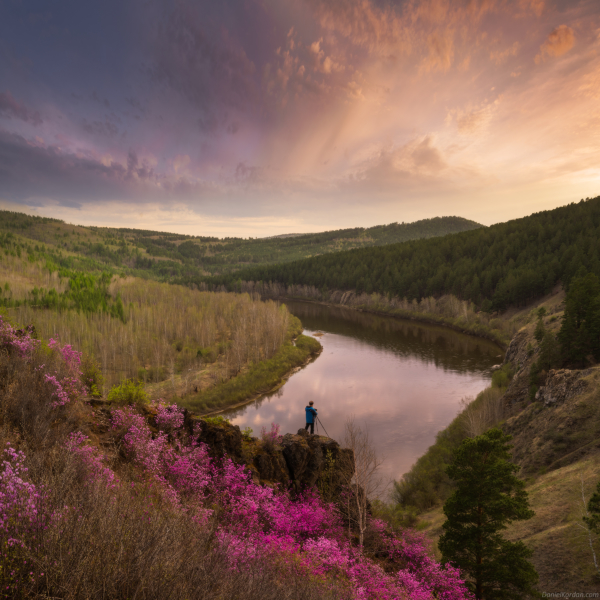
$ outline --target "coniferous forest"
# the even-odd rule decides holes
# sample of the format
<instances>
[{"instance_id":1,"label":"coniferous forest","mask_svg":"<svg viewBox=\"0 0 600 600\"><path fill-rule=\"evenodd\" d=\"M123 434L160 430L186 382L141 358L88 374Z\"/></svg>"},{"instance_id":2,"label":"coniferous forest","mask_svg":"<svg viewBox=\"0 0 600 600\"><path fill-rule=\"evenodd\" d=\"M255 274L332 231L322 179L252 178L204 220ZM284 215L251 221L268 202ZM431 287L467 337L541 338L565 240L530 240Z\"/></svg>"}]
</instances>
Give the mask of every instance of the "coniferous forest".
<instances>
[{"instance_id":1,"label":"coniferous forest","mask_svg":"<svg viewBox=\"0 0 600 600\"><path fill-rule=\"evenodd\" d=\"M310 285L322 289L350 290L416 299L452 294L462 299L472 301L484 311L496 311L524 304L547 293L560 282L567 288L570 281L582 266L600 276L600 196L552 210L540 212L524 218L457 234L378 247L357 249L293 262L287 264L243 269L229 276L211 278L212 284L225 284L232 288L238 280Z\"/></svg>"}]
</instances>

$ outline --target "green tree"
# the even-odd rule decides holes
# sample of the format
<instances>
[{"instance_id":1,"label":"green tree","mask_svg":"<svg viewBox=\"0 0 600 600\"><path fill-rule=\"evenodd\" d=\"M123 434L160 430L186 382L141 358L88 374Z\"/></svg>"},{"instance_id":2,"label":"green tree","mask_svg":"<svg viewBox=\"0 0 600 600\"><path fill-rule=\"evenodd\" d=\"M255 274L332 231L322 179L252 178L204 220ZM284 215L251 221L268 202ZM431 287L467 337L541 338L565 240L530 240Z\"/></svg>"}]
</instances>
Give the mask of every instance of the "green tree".
<instances>
[{"instance_id":1,"label":"green tree","mask_svg":"<svg viewBox=\"0 0 600 600\"><path fill-rule=\"evenodd\" d=\"M519 468L510 461L509 444L511 437L503 434L501 430L494 428L479 436L464 440L447 470L449 476L458 487L443 506L447 520L443 526L444 532L439 541L443 562L450 562L459 567L468 580L467 584L478 600L520 600L528 595L536 595L534 587L539 577L529 559L533 553L521 542L511 542L503 538L501 533L512 521L529 519L535 514L530 510L524 483L515 476Z\"/></svg>"},{"instance_id":2,"label":"green tree","mask_svg":"<svg viewBox=\"0 0 600 600\"><path fill-rule=\"evenodd\" d=\"M590 499L587 508L588 514L589 516L583 518L590 530L600 534L600 481L597 485L595 492Z\"/></svg>"},{"instance_id":3,"label":"green tree","mask_svg":"<svg viewBox=\"0 0 600 600\"><path fill-rule=\"evenodd\" d=\"M600 351L598 337L600 325L600 280L594 273L587 273L582 267L571 281L565 300L565 307L561 329L558 335L563 359L566 363L578 366L585 366L588 355L593 355L596 359L600 359Z\"/></svg>"}]
</instances>

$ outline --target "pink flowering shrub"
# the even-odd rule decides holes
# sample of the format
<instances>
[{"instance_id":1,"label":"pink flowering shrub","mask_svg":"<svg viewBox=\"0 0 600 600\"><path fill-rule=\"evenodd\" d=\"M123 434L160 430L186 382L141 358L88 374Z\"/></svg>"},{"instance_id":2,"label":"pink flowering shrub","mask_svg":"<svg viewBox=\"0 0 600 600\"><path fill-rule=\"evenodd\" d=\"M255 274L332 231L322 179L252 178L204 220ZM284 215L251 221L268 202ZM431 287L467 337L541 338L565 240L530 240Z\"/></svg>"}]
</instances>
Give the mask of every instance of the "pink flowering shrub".
<instances>
[{"instance_id":1,"label":"pink flowering shrub","mask_svg":"<svg viewBox=\"0 0 600 600\"><path fill-rule=\"evenodd\" d=\"M73 350L71 345L64 345L62 348L59 343L51 338L47 346L58 353L62 358L67 371L66 375L59 377L57 372L53 375L46 373L44 376L46 381L53 386L54 390L51 397L55 399L52 404L55 407L63 406L79 397L83 398L88 394L85 386L82 381L82 373L80 369L81 361L81 353Z\"/></svg>"},{"instance_id":2,"label":"pink flowering shrub","mask_svg":"<svg viewBox=\"0 0 600 600\"><path fill-rule=\"evenodd\" d=\"M277 565L283 577L299 570L312 578L317 578L325 585L347 586L353 597L368 600L409 598L413 600L466 600L470 597L457 570L450 567L443 568L427 554L424 538L416 534L407 534L405 538L399 539L386 532L383 522L374 522L374 531L380 538L380 545L397 568L395 572L388 573L351 545L343 532L342 525L334 506L324 503L316 492L309 491L293 499L284 491L254 484L247 469L227 458L217 462L210 460L206 447L193 436L179 435L176 446L169 444L167 435L163 432L153 435L145 419L130 409L118 409L113 412L113 427L127 429L122 442L136 464L161 486L166 497L177 507L183 506L183 500L193 498L205 506L218 506L219 527L216 538L226 553L232 569L242 570L259 557Z\"/></svg>"},{"instance_id":3,"label":"pink flowering shrub","mask_svg":"<svg viewBox=\"0 0 600 600\"><path fill-rule=\"evenodd\" d=\"M81 463L85 470L85 474L88 480L93 483L100 482L105 483L109 486L114 486L118 482L113 471L103 464L102 457L96 448L86 444L89 438L80 432L75 432L70 434L66 441L65 447L71 453L80 459Z\"/></svg>"},{"instance_id":4,"label":"pink flowering shrub","mask_svg":"<svg viewBox=\"0 0 600 600\"><path fill-rule=\"evenodd\" d=\"M24 465L25 457L24 453L16 450L7 443L0 471L0 537L7 546L24 545L39 526L42 517L38 512L40 501L43 497L34 484L27 481L27 469Z\"/></svg>"},{"instance_id":5,"label":"pink flowering shrub","mask_svg":"<svg viewBox=\"0 0 600 600\"><path fill-rule=\"evenodd\" d=\"M28 448L39 453L31 465L38 472L59 455L45 489L30 481L24 454L7 445L0 467L0 571L8 586L0 595L11 597L36 597L27 590L48 591L53 581L90 581L88 590L104 589L105 580L90 572L98 568L98 552L114 553L110 566L116 573L123 561L132 560L113 583L115 591L132 580L135 560L157 554L153 551L161 544L162 553L139 569L140 578L156 575L155 586L186 579L172 576L188 562L192 552L207 552L224 560L217 587L231 576L247 577L247 582L257 581L256 574L268 570L270 580L281 590L310 582L311 597L363 600L467 600L471 598L457 569L439 564L429 554L425 537L410 531L395 537L381 521L371 520L370 537L378 557L377 563L346 534L335 505L324 502L314 489L292 496L287 490L255 484L247 467L227 458L212 460L206 445L200 442L198 426L190 433L184 426L184 412L175 405L157 404L154 429L135 407L115 407L111 414L112 436L121 457L125 456L131 464L123 471L132 475L132 484L124 485L106 463L102 450L91 445L84 434L72 431L72 413L51 408L73 404L84 397L80 353L51 339L52 367L33 364L36 343L22 344L29 334L16 332L0 319L0 344L10 352L0 353L0 361L13 366L11 388L23 384L22 392L11 391L15 408L12 426L18 428ZM39 429L22 427L22 402L31 402L29 413L39 415L44 408L48 416L48 436L38 436ZM281 439L279 426L272 424L270 431L263 430L263 444L275 446ZM53 439L65 452L49 452L45 440ZM7 395L0 396L3 418L9 419ZM188 546L179 546L178 554L168 554L183 539ZM208 569L197 577L205 577L214 571ZM23 371L20 360L32 366ZM75 573L82 561L88 566ZM95 545L103 535L104 547Z\"/></svg>"},{"instance_id":6,"label":"pink flowering shrub","mask_svg":"<svg viewBox=\"0 0 600 600\"><path fill-rule=\"evenodd\" d=\"M28 560L23 558L29 551L36 551L40 533L47 527L48 519L45 514L45 494L28 480L24 453L16 450L7 444L0 469L0 569L3 597L11 597L21 589L24 581L29 581L39 575L29 570L32 566Z\"/></svg>"},{"instance_id":7,"label":"pink flowering shrub","mask_svg":"<svg viewBox=\"0 0 600 600\"><path fill-rule=\"evenodd\" d=\"M157 414L155 420L159 429L163 431L170 431L181 428L184 422L184 411L175 404L170 405L166 405L159 399L156 406Z\"/></svg>"},{"instance_id":8,"label":"pink flowering shrub","mask_svg":"<svg viewBox=\"0 0 600 600\"><path fill-rule=\"evenodd\" d=\"M0 348L3 347L10 351L14 351L19 357L27 360L31 359L34 352L40 345L40 341L33 337L33 327L31 326L18 330L5 321L0 314Z\"/></svg>"}]
</instances>

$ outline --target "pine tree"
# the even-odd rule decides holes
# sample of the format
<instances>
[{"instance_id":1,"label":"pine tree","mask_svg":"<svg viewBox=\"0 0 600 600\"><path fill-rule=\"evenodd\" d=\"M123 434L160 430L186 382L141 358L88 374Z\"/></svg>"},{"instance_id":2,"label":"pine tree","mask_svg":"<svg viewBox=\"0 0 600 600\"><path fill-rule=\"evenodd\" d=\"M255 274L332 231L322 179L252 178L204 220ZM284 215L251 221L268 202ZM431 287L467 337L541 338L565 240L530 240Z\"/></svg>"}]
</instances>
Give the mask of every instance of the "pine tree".
<instances>
[{"instance_id":1,"label":"pine tree","mask_svg":"<svg viewBox=\"0 0 600 600\"><path fill-rule=\"evenodd\" d=\"M558 338L561 345L561 352L565 363L583 367L587 362L587 358L590 354L594 354L596 359L600 359L600 355L594 352L600 352L600 343L597 338L600 333L600 302L598 298L600 294L600 280L594 273L586 273L582 267L571 281L565 300L565 307L561 329L558 334Z\"/></svg>"},{"instance_id":2,"label":"pine tree","mask_svg":"<svg viewBox=\"0 0 600 600\"><path fill-rule=\"evenodd\" d=\"M595 492L590 499L587 508L589 515L588 517L584 517L584 520L588 526L590 530L600 534L600 483L599 481Z\"/></svg>"},{"instance_id":3,"label":"pine tree","mask_svg":"<svg viewBox=\"0 0 600 600\"><path fill-rule=\"evenodd\" d=\"M515 476L518 467L510 462L509 445L510 438L496 428L476 437L466 439L456 452L453 463L447 469L448 476L455 481L457 488L443 506L447 520L443 526L444 532L439 541L443 562L450 562L459 567L468 580L467 584L478 600L520 600L529 595L537 595L533 587L539 578L529 559L533 553L521 542L511 542L503 538L501 533L512 521L529 519L535 514L530 510L524 483Z\"/></svg>"}]
</instances>

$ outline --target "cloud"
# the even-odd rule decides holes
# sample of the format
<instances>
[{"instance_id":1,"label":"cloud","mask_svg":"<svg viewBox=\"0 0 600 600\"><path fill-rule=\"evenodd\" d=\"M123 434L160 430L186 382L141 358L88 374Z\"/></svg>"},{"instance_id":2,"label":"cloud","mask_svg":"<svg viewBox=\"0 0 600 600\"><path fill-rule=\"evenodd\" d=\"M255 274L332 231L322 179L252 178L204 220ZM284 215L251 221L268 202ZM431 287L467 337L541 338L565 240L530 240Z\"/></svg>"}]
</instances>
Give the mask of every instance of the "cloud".
<instances>
[{"instance_id":1,"label":"cloud","mask_svg":"<svg viewBox=\"0 0 600 600\"><path fill-rule=\"evenodd\" d=\"M528 12L532 12L535 16L540 17L545 9L545 0L520 0L519 5L522 11Z\"/></svg>"},{"instance_id":2,"label":"cloud","mask_svg":"<svg viewBox=\"0 0 600 600\"><path fill-rule=\"evenodd\" d=\"M511 46L502 51L498 50L492 51L490 54L490 58L495 64L499 66L503 64L508 58L516 56L519 52L520 46L519 42L514 42Z\"/></svg>"},{"instance_id":3,"label":"cloud","mask_svg":"<svg viewBox=\"0 0 600 600\"><path fill-rule=\"evenodd\" d=\"M373 53L389 53L392 49L396 52L410 53L412 43L409 28L405 27L401 17L391 5L377 5L369 0L307 0L308 4L312 7L321 25L324 29L333 31L350 40L352 44L362 47Z\"/></svg>"},{"instance_id":4,"label":"cloud","mask_svg":"<svg viewBox=\"0 0 600 600\"><path fill-rule=\"evenodd\" d=\"M565 25L560 25L551 32L545 42L540 47L540 52L535 58L535 63L538 64L543 61L547 57L558 57L569 51L573 46L575 42L575 37L573 29Z\"/></svg>"},{"instance_id":5,"label":"cloud","mask_svg":"<svg viewBox=\"0 0 600 600\"><path fill-rule=\"evenodd\" d=\"M127 198L133 201L168 200L175 196L181 198L200 198L209 190L215 191L216 187L208 182L196 178L186 177L176 172L171 175L160 173L146 160L140 160L134 151L130 150L124 163L110 159L103 159L90 153L86 154L68 152L57 146L46 145L42 142L28 140L20 135L0 130L0 196L18 201L34 198L46 198L58 200L62 203L74 201L84 203L100 200L106 201ZM186 162L179 156L179 164Z\"/></svg>"},{"instance_id":6,"label":"cloud","mask_svg":"<svg viewBox=\"0 0 600 600\"><path fill-rule=\"evenodd\" d=\"M429 53L421 65L422 70L429 72L432 71L447 71L452 65L454 57L454 43L452 31L436 31L429 36L427 45Z\"/></svg>"},{"instance_id":7,"label":"cloud","mask_svg":"<svg viewBox=\"0 0 600 600\"><path fill-rule=\"evenodd\" d=\"M361 165L342 183L342 187L348 185L361 184L378 189L394 189L397 185L410 186L427 182L433 182L448 170L449 166L441 151L435 144L431 134L415 139L402 146L384 148L379 150L369 159Z\"/></svg>"},{"instance_id":8,"label":"cloud","mask_svg":"<svg viewBox=\"0 0 600 600\"><path fill-rule=\"evenodd\" d=\"M496 112L500 102L500 97L493 102L489 103L487 102L483 103L478 106L469 105L463 109L454 109L450 111L447 116L446 122L450 122L455 121L459 133L465 135L480 133L488 127Z\"/></svg>"},{"instance_id":9,"label":"cloud","mask_svg":"<svg viewBox=\"0 0 600 600\"><path fill-rule=\"evenodd\" d=\"M149 70L154 81L165 86L185 98L197 109L203 110L205 122L213 122L213 111L220 112L224 108L247 109L257 98L256 67L239 42L233 39L222 26L216 26L190 1L179 0L168 6L158 28L158 34L152 45L153 60Z\"/></svg>"},{"instance_id":10,"label":"cloud","mask_svg":"<svg viewBox=\"0 0 600 600\"><path fill-rule=\"evenodd\" d=\"M342 64L342 58L332 55L332 49L328 47L326 52L325 45L322 38L309 44L305 44L298 40L295 32L291 30L288 34L285 47L276 48L274 60L266 65L264 69L264 88L268 96L275 98L279 108L285 107L292 98L314 99L321 98L337 90L342 91L347 89L347 78L352 76L352 68Z\"/></svg>"},{"instance_id":11,"label":"cloud","mask_svg":"<svg viewBox=\"0 0 600 600\"><path fill-rule=\"evenodd\" d=\"M100 135L109 137L113 137L118 135L119 131L116 125L108 121L103 122L95 120L91 122L84 118L83 117L82 123L82 127L85 132L92 135Z\"/></svg>"},{"instance_id":12,"label":"cloud","mask_svg":"<svg viewBox=\"0 0 600 600\"><path fill-rule=\"evenodd\" d=\"M39 125L43 122L39 112L33 111L25 106L23 103L19 103L12 95L9 91L0 93L0 115L21 120L35 125Z\"/></svg>"}]
</instances>

